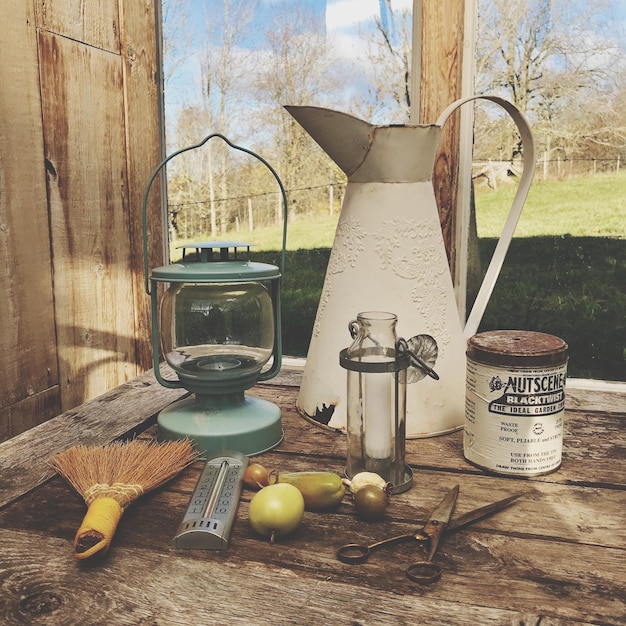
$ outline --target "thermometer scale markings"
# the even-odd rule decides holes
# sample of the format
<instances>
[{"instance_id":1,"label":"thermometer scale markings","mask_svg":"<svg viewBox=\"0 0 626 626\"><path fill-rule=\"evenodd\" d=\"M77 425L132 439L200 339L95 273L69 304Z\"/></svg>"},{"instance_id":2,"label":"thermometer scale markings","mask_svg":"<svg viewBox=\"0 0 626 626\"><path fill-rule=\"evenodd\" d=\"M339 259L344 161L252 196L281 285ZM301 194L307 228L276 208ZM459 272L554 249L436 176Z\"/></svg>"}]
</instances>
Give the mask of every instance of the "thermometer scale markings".
<instances>
[{"instance_id":1,"label":"thermometer scale markings","mask_svg":"<svg viewBox=\"0 0 626 626\"><path fill-rule=\"evenodd\" d=\"M173 540L173 547L180 549L186 548L197 549L223 549L228 547L228 539L241 493L243 474L248 464L248 458L241 453L228 451L217 454L208 459L192 495L185 515Z\"/></svg>"},{"instance_id":2,"label":"thermometer scale markings","mask_svg":"<svg viewBox=\"0 0 626 626\"><path fill-rule=\"evenodd\" d=\"M219 469L213 490L210 494L203 516L209 518L212 516L216 504L223 488L224 482L229 466L227 461L223 461Z\"/></svg>"}]
</instances>

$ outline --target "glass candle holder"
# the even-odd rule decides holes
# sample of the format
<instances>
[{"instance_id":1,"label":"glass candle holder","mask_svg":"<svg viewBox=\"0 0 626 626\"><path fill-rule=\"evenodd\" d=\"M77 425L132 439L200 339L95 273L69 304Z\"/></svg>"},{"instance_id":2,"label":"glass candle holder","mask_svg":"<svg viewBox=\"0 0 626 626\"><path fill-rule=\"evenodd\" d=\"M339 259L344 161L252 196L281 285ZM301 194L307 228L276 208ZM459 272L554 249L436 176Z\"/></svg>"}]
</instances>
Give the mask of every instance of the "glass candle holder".
<instances>
[{"instance_id":1,"label":"glass candle holder","mask_svg":"<svg viewBox=\"0 0 626 626\"><path fill-rule=\"evenodd\" d=\"M357 314L357 319L350 322L349 329L354 342L340 353L340 364L347 372L347 456L346 475L350 478L363 471L374 472L393 485L393 493L400 493L409 489L413 479L412 470L405 463L406 415L406 384L410 358L404 339L398 339L396 331L397 317L394 313L371 311Z\"/></svg>"}]
</instances>

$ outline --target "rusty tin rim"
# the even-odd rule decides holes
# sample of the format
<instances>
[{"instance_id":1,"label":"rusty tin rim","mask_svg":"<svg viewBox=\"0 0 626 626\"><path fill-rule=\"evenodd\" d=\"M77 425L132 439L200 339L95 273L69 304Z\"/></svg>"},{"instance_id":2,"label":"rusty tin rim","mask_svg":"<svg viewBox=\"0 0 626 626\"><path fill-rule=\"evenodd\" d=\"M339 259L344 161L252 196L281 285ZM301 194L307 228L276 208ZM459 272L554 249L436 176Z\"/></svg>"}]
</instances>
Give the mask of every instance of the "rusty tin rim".
<instances>
[{"instance_id":1,"label":"rusty tin rim","mask_svg":"<svg viewBox=\"0 0 626 626\"><path fill-rule=\"evenodd\" d=\"M560 365L566 363L568 359L568 344L560 338L549 334L535 331L503 330L495 330L476 334L468 340L467 357L474 361L489 365L526 366L541 366Z\"/></svg>"}]
</instances>

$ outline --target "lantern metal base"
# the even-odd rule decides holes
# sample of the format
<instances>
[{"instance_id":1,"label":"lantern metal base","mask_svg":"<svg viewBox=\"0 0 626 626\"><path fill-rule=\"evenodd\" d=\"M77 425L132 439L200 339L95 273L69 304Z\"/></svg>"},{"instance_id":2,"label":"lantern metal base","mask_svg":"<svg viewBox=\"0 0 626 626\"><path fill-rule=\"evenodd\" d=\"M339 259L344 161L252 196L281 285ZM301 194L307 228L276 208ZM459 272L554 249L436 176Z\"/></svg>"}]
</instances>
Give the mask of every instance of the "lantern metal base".
<instances>
[{"instance_id":1,"label":"lantern metal base","mask_svg":"<svg viewBox=\"0 0 626 626\"><path fill-rule=\"evenodd\" d=\"M232 398L228 396L212 398L212 402L207 403L207 396L193 397L174 403L160 412L157 419L158 429L157 440L162 441L188 439L192 440L201 457L227 449L236 450L248 456L260 454L277 446L283 439L280 410L278 406L268 401L241 393L241 397Z\"/></svg>"}]
</instances>

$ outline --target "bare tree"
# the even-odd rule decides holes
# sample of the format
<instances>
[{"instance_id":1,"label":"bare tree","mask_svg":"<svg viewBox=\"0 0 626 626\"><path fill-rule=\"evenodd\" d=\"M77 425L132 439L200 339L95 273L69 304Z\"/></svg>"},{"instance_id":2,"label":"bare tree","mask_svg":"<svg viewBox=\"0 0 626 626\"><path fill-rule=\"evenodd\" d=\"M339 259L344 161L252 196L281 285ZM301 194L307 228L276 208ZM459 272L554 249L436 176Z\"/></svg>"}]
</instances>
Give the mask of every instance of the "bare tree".
<instances>
[{"instance_id":1,"label":"bare tree","mask_svg":"<svg viewBox=\"0 0 626 626\"><path fill-rule=\"evenodd\" d=\"M322 188L320 195L325 193L325 185L337 172L335 166L298 124L283 109L283 105L315 105L322 106L329 95L338 90L341 84L335 72L331 50L322 30L322 25L315 21L312 15L301 7L289 5L289 13L285 12L277 18L272 28L266 34L270 54L264 62L257 84L258 98L267 107L264 121L273 131L277 162L285 185L291 190L290 199L294 213L310 211L317 202L315 189ZM301 189L302 194L294 190Z\"/></svg>"},{"instance_id":2,"label":"bare tree","mask_svg":"<svg viewBox=\"0 0 626 626\"><path fill-rule=\"evenodd\" d=\"M162 31L162 54L164 63L164 82L166 87L177 74L184 63L189 59L193 36L193 29L190 18L190 3L186 0L161 0Z\"/></svg>"},{"instance_id":3,"label":"bare tree","mask_svg":"<svg viewBox=\"0 0 626 626\"><path fill-rule=\"evenodd\" d=\"M609 3L601 0L580 0L574 3L569 0L479 0L479 33L477 39L477 91L499 93L511 101L532 121L536 136L545 151L564 150L569 152L576 143L574 129L565 127L565 121L573 112L580 120L580 112L587 108L585 101L604 99L603 91L611 82L623 53L618 43L602 31L606 25L602 18ZM515 156L519 149L518 140L511 132L507 141L503 137L506 131L501 129L499 137L491 135L500 145L492 143L490 151L506 142L507 158Z\"/></svg>"},{"instance_id":4,"label":"bare tree","mask_svg":"<svg viewBox=\"0 0 626 626\"><path fill-rule=\"evenodd\" d=\"M371 96L373 111L369 111L369 117L375 117L377 113L384 112L386 120L396 123L408 123L411 103L410 93L412 34L412 11L406 8L394 9L391 0L383 0L380 4L380 10L371 23L360 29L360 36L366 42Z\"/></svg>"},{"instance_id":5,"label":"bare tree","mask_svg":"<svg viewBox=\"0 0 626 626\"><path fill-rule=\"evenodd\" d=\"M211 132L219 132L233 140L232 129L240 127L243 120L240 114L243 100L249 95L250 77L254 53L244 45L254 31L252 24L257 10L258 0L221 0L205 7L204 23L207 43L201 60L203 93L207 124ZM222 200L218 217L215 197L215 183L219 184L219 195L223 198L228 197L230 185L228 147L221 142L207 146L209 161L209 184L212 237L218 231L225 234L231 218L228 203ZM217 172L213 178L213 166Z\"/></svg>"},{"instance_id":6,"label":"bare tree","mask_svg":"<svg viewBox=\"0 0 626 626\"><path fill-rule=\"evenodd\" d=\"M211 0L204 3L204 19L195 26L204 43L196 54L200 67L200 99L197 103L183 107L178 116L177 131L179 146L188 145L196 142L209 133L221 133L236 143L242 130L245 126L244 103L252 83L249 74L254 64L253 59L254 54L245 43L255 33L252 24L258 5L257 0ZM231 195L231 169L228 165L232 150L223 142L217 140L207 143L204 148L180 156L185 171L194 173L193 179L188 180L178 177L170 182L170 197L178 191L173 185L174 181L185 180L186 184L180 190L186 198L186 203L178 203L180 207L179 225L185 224L185 207L200 214L200 222L211 238L226 232L231 221L231 204L224 199ZM196 199L190 203L191 197Z\"/></svg>"}]
</instances>

